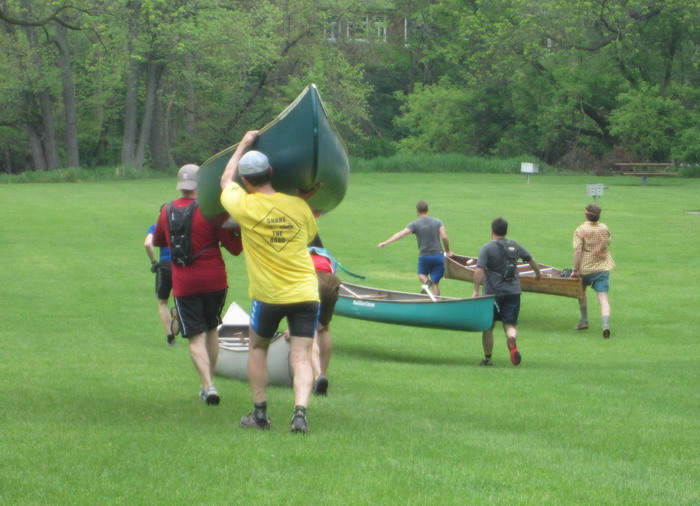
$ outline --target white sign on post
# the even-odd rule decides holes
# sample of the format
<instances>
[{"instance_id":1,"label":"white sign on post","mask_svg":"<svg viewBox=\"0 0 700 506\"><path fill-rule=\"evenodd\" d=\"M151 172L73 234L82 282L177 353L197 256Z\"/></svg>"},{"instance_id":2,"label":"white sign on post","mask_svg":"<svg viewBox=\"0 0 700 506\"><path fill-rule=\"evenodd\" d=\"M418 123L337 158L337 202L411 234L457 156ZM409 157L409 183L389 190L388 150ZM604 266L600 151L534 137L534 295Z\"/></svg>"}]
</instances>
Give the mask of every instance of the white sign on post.
<instances>
[{"instance_id":1,"label":"white sign on post","mask_svg":"<svg viewBox=\"0 0 700 506\"><path fill-rule=\"evenodd\" d=\"M539 165L534 163L526 162L521 162L521 173L523 173L527 174L527 182L529 185L530 181L530 176L531 174L535 174L539 172Z\"/></svg>"},{"instance_id":2,"label":"white sign on post","mask_svg":"<svg viewBox=\"0 0 700 506\"><path fill-rule=\"evenodd\" d=\"M595 201L599 197L603 196L604 192L604 185L602 184L588 184L587 187L587 195L594 198Z\"/></svg>"}]
</instances>

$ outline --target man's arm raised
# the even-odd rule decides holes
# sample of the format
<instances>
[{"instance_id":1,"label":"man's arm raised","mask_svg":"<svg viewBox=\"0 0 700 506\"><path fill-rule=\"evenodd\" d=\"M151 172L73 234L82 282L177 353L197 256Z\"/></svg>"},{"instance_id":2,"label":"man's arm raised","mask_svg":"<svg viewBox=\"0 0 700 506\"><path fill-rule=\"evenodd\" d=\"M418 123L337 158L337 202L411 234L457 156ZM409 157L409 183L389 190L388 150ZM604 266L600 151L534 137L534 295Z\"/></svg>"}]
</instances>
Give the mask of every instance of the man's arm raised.
<instances>
[{"instance_id":1,"label":"man's arm raised","mask_svg":"<svg viewBox=\"0 0 700 506\"><path fill-rule=\"evenodd\" d=\"M226 188L232 181L234 181L237 174L239 160L252 145L255 141L260 131L258 130L247 131L239 143L231 158L230 158L222 175L220 183L222 189Z\"/></svg>"}]
</instances>

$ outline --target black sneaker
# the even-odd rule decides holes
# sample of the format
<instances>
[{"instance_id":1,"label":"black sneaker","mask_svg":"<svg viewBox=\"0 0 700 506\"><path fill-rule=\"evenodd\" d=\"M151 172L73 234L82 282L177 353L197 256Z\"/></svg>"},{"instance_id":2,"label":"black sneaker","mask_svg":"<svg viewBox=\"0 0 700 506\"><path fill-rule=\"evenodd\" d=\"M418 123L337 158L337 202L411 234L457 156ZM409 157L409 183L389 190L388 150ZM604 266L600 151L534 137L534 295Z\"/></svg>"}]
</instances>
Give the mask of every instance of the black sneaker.
<instances>
[{"instance_id":1,"label":"black sneaker","mask_svg":"<svg viewBox=\"0 0 700 506\"><path fill-rule=\"evenodd\" d=\"M213 385L206 388L204 392L204 399L207 405L218 405L220 402L220 397L217 390Z\"/></svg>"},{"instance_id":2,"label":"black sneaker","mask_svg":"<svg viewBox=\"0 0 700 506\"><path fill-rule=\"evenodd\" d=\"M605 327L603 330L603 338L607 339L608 338L609 338L611 333L609 327Z\"/></svg>"},{"instance_id":3,"label":"black sneaker","mask_svg":"<svg viewBox=\"0 0 700 506\"><path fill-rule=\"evenodd\" d=\"M493 366L493 364L491 360L489 359L483 359L479 364L479 366Z\"/></svg>"},{"instance_id":4,"label":"black sneaker","mask_svg":"<svg viewBox=\"0 0 700 506\"><path fill-rule=\"evenodd\" d=\"M306 409L297 407L294 412L291 422L291 433L300 433L307 434L309 429L306 417Z\"/></svg>"},{"instance_id":5,"label":"black sneaker","mask_svg":"<svg viewBox=\"0 0 700 506\"><path fill-rule=\"evenodd\" d=\"M323 375L319 375L316 381L314 389L314 395L321 396L327 396L327 392L329 384L328 379Z\"/></svg>"},{"instance_id":6,"label":"black sneaker","mask_svg":"<svg viewBox=\"0 0 700 506\"><path fill-rule=\"evenodd\" d=\"M175 346L176 344L175 337L171 334L172 335L167 335L167 342L169 346Z\"/></svg>"},{"instance_id":7,"label":"black sneaker","mask_svg":"<svg viewBox=\"0 0 700 506\"><path fill-rule=\"evenodd\" d=\"M240 427L245 428L251 428L261 430L265 430L269 429L271 424L271 420L267 417L259 418L254 415L254 412L251 413L242 417L240 421Z\"/></svg>"}]
</instances>

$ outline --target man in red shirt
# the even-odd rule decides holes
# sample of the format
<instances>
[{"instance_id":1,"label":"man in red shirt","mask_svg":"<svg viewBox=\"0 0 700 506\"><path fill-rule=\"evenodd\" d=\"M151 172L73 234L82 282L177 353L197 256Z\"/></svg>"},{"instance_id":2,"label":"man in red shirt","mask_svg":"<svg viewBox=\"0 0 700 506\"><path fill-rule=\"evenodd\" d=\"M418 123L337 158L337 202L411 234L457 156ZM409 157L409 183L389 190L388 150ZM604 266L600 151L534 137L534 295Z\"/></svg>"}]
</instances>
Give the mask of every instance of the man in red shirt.
<instances>
[{"instance_id":1,"label":"man in red shirt","mask_svg":"<svg viewBox=\"0 0 700 506\"><path fill-rule=\"evenodd\" d=\"M314 395L326 396L329 384L327 377L327 372L332 352L332 337L330 331L330 324L338 297L339 288L342 281L335 275L335 262L327 250L323 249L323 244L318 234L308 246L318 279L320 302L321 300L319 319L312 349L311 363L314 374Z\"/></svg>"},{"instance_id":2,"label":"man in red shirt","mask_svg":"<svg viewBox=\"0 0 700 506\"><path fill-rule=\"evenodd\" d=\"M197 206L193 215L191 231L192 252L196 257L190 264L183 266L172 263L172 274L173 294L183 337L188 338L190 354L201 381L200 398L209 405L218 405L220 401L219 393L211 380L218 355L218 341L217 328L221 321L221 312L224 306L228 286L226 269L220 248L222 244L231 254L238 255L243 250L239 235L229 230L218 227L206 220ZM187 164L179 169L177 188L183 195L172 202L175 207L187 207L196 199L198 165ZM171 247L168 221L168 206L164 205L161 210L154 234L153 245Z\"/></svg>"}]
</instances>

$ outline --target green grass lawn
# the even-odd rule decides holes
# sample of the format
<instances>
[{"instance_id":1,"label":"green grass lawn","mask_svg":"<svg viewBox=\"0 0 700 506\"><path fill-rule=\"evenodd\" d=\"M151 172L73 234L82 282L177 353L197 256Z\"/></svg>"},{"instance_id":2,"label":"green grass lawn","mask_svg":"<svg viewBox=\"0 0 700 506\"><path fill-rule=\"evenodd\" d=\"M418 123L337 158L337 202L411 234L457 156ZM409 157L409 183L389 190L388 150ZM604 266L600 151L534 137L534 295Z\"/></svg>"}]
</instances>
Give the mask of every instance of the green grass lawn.
<instances>
[{"instance_id":1,"label":"green grass lawn","mask_svg":"<svg viewBox=\"0 0 700 506\"><path fill-rule=\"evenodd\" d=\"M288 433L293 399L290 388L271 388L269 404L273 425L271 432L243 431L237 421L251 406L248 384L218 378L222 405L208 408L197 397L199 383L184 343L168 348L157 317L152 276L142 244L160 205L176 196L175 181L162 179L103 183L0 185L3 224L0 228L2 364L0 368L0 504L675 504L700 503L700 388L698 339L700 214L700 180L654 179L644 188L636 178L537 175L527 184L523 175L425 174L354 174L343 205L319 220L324 243L349 270L366 275L370 286L417 292L415 239L410 236L379 251L375 246L414 219L416 200L425 199L445 223L454 252L473 256L489 238L491 219L501 215L510 221L509 237L522 243L540 262L564 268L572 265L571 238L583 216L587 183L606 183L602 218L613 234L612 252L617 265L611 276L612 339L602 340L597 302L589 292L590 330L573 331L579 315L575 299L524 293L518 332L523 361L517 369L510 364L502 332L498 330L493 368L477 367L482 355L480 334L392 326L337 317L332 324L335 345L328 398L313 398L309 411L310 434L305 437ZM230 299L250 308L243 258L228 257ZM470 296L473 285L446 279L441 285L445 296Z\"/></svg>"}]
</instances>

